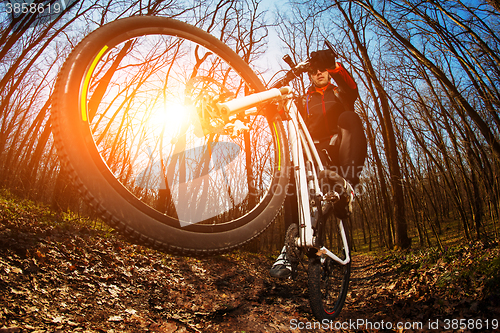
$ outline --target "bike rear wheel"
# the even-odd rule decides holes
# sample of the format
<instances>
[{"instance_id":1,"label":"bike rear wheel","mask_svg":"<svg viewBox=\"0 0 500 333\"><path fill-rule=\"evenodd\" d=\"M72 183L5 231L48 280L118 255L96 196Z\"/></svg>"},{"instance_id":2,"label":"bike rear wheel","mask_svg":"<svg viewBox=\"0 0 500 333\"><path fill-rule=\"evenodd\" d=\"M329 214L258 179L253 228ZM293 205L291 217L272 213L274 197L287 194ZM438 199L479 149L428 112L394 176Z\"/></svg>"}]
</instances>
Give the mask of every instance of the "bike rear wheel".
<instances>
[{"instance_id":1,"label":"bike rear wheel","mask_svg":"<svg viewBox=\"0 0 500 333\"><path fill-rule=\"evenodd\" d=\"M54 138L61 158L81 192L108 223L139 242L171 253L193 255L222 253L241 246L261 233L274 219L283 204L287 179L287 143L280 117L275 111L239 117L250 129L234 136L223 130L224 121L216 115L215 103L263 90L264 86L247 64L224 43L200 29L174 19L141 16L117 20L98 29L89 35L73 50L60 71L56 85L53 109Z\"/></svg>"},{"instance_id":2,"label":"bike rear wheel","mask_svg":"<svg viewBox=\"0 0 500 333\"><path fill-rule=\"evenodd\" d=\"M333 320L338 317L343 306L347 295L351 270L351 262L345 265L341 265L329 257L324 254L320 256L314 256L309 259L308 268L308 277L309 299L310 307L315 317L319 320ZM342 240L339 225L338 223L333 223L331 227L336 227L334 231L329 234L333 247L328 249L343 261L346 257L344 249L342 245ZM323 227L318 238L321 240L319 246L325 245L326 241L326 229ZM333 217L329 217L335 220L331 222L337 222Z\"/></svg>"}]
</instances>

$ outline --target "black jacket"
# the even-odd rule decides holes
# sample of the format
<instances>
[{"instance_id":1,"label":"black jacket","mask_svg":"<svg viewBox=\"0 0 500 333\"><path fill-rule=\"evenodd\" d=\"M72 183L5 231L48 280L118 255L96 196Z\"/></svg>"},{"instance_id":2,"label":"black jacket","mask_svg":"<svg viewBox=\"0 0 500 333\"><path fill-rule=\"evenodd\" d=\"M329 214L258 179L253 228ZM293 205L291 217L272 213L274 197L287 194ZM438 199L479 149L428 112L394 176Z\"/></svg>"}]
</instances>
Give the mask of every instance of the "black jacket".
<instances>
[{"instance_id":1,"label":"black jacket","mask_svg":"<svg viewBox=\"0 0 500 333\"><path fill-rule=\"evenodd\" d=\"M330 76L334 79L338 86L329 83L326 87L320 88L316 88L314 85L310 87L307 92L304 118L313 139L321 142L331 138L334 134L338 133L338 129L337 124L340 114L346 111L354 111L354 103L358 96L358 89L356 84L350 75L340 63L337 63L337 67L332 70L328 70Z\"/></svg>"}]
</instances>

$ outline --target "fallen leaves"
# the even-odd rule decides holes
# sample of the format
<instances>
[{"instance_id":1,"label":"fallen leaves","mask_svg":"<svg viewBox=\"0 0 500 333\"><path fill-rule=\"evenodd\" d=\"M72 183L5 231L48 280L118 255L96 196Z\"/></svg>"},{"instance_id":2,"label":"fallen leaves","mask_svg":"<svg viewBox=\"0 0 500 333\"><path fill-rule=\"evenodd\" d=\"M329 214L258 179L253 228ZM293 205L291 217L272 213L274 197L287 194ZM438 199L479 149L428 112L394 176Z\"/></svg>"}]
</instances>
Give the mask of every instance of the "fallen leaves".
<instances>
[{"instance_id":1,"label":"fallen leaves","mask_svg":"<svg viewBox=\"0 0 500 333\"><path fill-rule=\"evenodd\" d=\"M119 315L115 315L110 317L109 317L108 321L113 322L119 322L124 320L123 317L122 317Z\"/></svg>"},{"instance_id":2,"label":"fallen leaves","mask_svg":"<svg viewBox=\"0 0 500 333\"><path fill-rule=\"evenodd\" d=\"M203 259L176 257L128 243L112 233L94 230L78 223L58 222L42 222L52 219L42 210L28 211L21 205L10 205L0 202L0 251L0 333L28 331L123 332L291 332L290 320L314 321L308 305L306 275L303 270L296 281L271 279L267 271L274 260L268 257L241 252ZM364 318L390 320L417 319L423 321L440 316L471 316L477 318L495 314L494 300L490 299L498 247L485 249L472 246L456 255L451 253L440 256L433 254L401 254L379 259L357 254L353 259L352 279L345 306L338 320ZM483 272L472 269L478 262L482 263Z\"/></svg>"},{"instance_id":3,"label":"fallen leaves","mask_svg":"<svg viewBox=\"0 0 500 333\"><path fill-rule=\"evenodd\" d=\"M449 249L447 253L436 254L435 250L415 251L407 253L397 252L387 257L378 259L365 256L359 256L353 261L355 266L360 265L364 267L371 266L371 270L361 271L353 269L353 282L350 287L351 291L348 295L348 309L359 310L357 314L362 313L364 307L376 309L384 305L391 310L389 315L386 310L375 314L374 318L384 319L391 318L409 318L424 321L439 318L497 318L500 314L499 305L500 288L498 284L494 285L490 281L497 281L499 272L495 270L495 261L500 255L500 249L497 243L493 243L486 247L479 243L453 249ZM342 316L348 316L353 312L350 310L342 312ZM373 285L377 286L373 292Z\"/></svg>"},{"instance_id":4,"label":"fallen leaves","mask_svg":"<svg viewBox=\"0 0 500 333\"><path fill-rule=\"evenodd\" d=\"M30 219L24 218L22 209L18 207L18 219L13 212L9 220L3 219L0 228L0 328L14 331L35 330L100 332L112 330L123 332L210 332L225 331L236 326L240 327L242 331L251 332L251 325L258 327L274 322L279 326L286 322L281 309L295 309L300 306L307 308L303 287L297 294L291 290L292 282L276 287L276 283L268 278L268 267L273 263L271 259L244 253L203 259L175 257L126 242L117 237L84 227L80 224L63 222L39 223L34 213ZM283 291L287 294L286 298L294 300L284 306L275 300L276 296L281 299Z\"/></svg>"}]
</instances>

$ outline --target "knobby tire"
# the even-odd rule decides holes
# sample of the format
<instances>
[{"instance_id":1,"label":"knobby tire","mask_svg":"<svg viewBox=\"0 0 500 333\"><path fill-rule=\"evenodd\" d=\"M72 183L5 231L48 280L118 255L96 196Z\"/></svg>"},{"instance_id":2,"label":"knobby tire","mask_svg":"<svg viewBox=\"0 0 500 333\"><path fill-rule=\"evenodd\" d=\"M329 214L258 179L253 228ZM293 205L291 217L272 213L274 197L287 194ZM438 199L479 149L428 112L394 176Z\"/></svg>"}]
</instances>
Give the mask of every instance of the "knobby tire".
<instances>
[{"instance_id":1,"label":"knobby tire","mask_svg":"<svg viewBox=\"0 0 500 333\"><path fill-rule=\"evenodd\" d=\"M180 139L169 134L167 129L155 132L161 143L148 142L143 134L156 125L154 120L146 126L139 120L154 116L148 108L152 100L167 100L181 94L194 105L205 103L208 95L212 98L262 91L265 87L248 65L227 45L203 30L177 20L159 17L138 16L117 20L99 28L82 40L69 55L58 76L53 107L53 133L61 161L85 199L107 223L138 243L174 254L191 255L206 255L226 252L243 245L256 237L272 223L283 205L287 182L287 142L280 116L275 112L263 112L250 121L258 128L247 135L232 139L220 133L212 133L192 134L187 142L188 129L176 128ZM185 78L187 88L172 92L165 88L171 85L179 85ZM203 140L189 149L178 149L197 140ZM151 98L150 92L158 88L158 94ZM156 45L165 44L165 51ZM145 45L153 45L147 52ZM152 86L145 89L145 81ZM141 141L143 146L132 146Z\"/></svg>"},{"instance_id":2,"label":"knobby tire","mask_svg":"<svg viewBox=\"0 0 500 333\"><path fill-rule=\"evenodd\" d=\"M315 255L309 258L308 269L308 279L309 299L310 307L314 315L319 321L326 320L331 321L338 317L345 302L348 290L351 270L351 262L343 266L337 263L325 255L323 258ZM342 247L337 246L337 251L329 249L342 259L346 258ZM322 234L318 237L321 241L318 247L325 244L326 234L326 228L321 228ZM340 234L339 228L336 228L337 232L335 241L339 244Z\"/></svg>"}]
</instances>

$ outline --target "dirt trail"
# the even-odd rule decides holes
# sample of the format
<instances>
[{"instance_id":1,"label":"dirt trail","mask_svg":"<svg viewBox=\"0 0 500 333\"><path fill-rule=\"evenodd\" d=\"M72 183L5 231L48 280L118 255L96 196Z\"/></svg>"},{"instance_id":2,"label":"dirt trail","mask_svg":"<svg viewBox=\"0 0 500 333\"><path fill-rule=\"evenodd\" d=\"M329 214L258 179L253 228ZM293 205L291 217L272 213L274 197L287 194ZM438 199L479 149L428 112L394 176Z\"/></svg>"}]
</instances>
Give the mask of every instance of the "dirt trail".
<instances>
[{"instance_id":1,"label":"dirt trail","mask_svg":"<svg viewBox=\"0 0 500 333\"><path fill-rule=\"evenodd\" d=\"M263 332L282 332L325 331L298 329L315 323L308 304L306 274L303 270L297 279L284 281L272 279L267 272L273 261L270 257L242 252L202 259L169 256L137 245L132 245L116 236L95 231L74 223L39 223L29 216L13 220L0 220L0 332ZM354 255L352 281L346 304L338 321L346 329L341 331L362 332L344 324L362 319L374 322L421 321L426 323L436 313L452 306L437 302L431 289L425 291L421 284L413 285L412 281L423 281L415 271L405 278L390 264L365 255ZM455 306L448 314L457 318L465 313L484 317L480 307L465 302L462 308Z\"/></svg>"}]
</instances>

